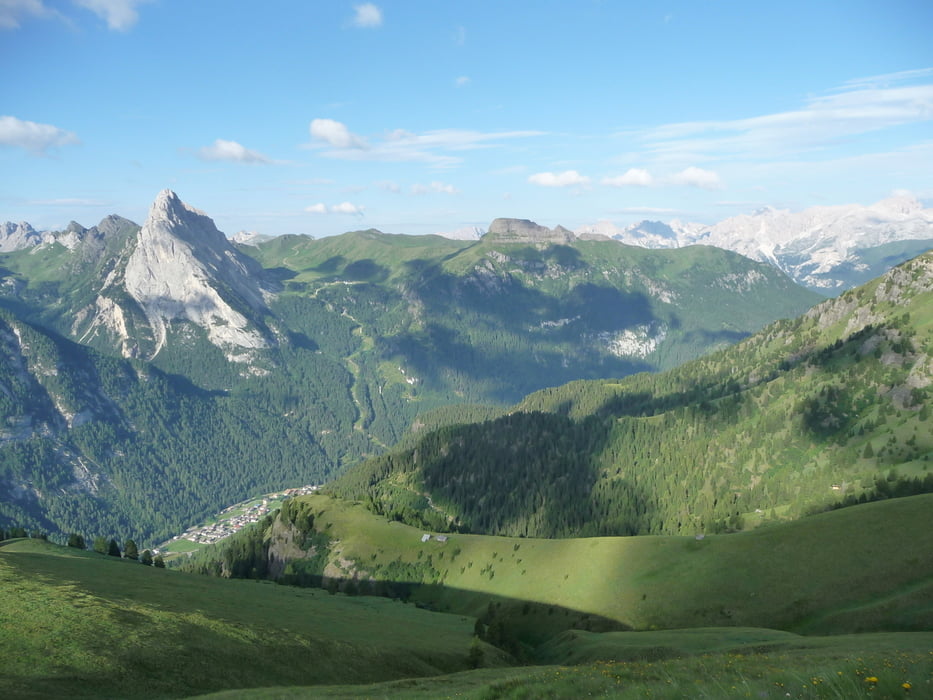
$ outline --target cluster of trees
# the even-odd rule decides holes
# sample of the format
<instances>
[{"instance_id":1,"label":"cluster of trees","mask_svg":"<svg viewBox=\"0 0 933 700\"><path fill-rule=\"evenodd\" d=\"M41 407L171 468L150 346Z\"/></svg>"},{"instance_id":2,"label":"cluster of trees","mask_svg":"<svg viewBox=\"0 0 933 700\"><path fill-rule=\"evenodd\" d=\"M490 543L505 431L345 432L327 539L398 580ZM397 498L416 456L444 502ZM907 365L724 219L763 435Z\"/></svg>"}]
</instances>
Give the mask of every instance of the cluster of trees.
<instances>
[{"instance_id":1,"label":"cluster of trees","mask_svg":"<svg viewBox=\"0 0 933 700\"><path fill-rule=\"evenodd\" d=\"M660 375L638 375L619 381L582 381L530 395L514 413L480 423L440 427L413 443L353 468L330 487L337 496L365 502L372 511L419 526L517 536L553 537L644 534L686 534L740 530L750 518L795 517L837 505L915 493L927 488L930 477L894 480L876 479L893 465L927 459L933 450L928 389L915 387L910 378L925 344L907 315L892 307L890 323L876 323L844 338L833 337L819 317L779 323L750 341Z\"/></svg>"},{"instance_id":2,"label":"cluster of trees","mask_svg":"<svg viewBox=\"0 0 933 700\"><path fill-rule=\"evenodd\" d=\"M122 551L116 539L99 536L93 540L92 551L106 555L138 561L144 565L160 568L165 568L165 561L161 554L153 555L150 549L145 549L140 554L136 542L130 538L125 541ZM83 550L88 549L83 536L76 533L68 534L67 546Z\"/></svg>"}]
</instances>

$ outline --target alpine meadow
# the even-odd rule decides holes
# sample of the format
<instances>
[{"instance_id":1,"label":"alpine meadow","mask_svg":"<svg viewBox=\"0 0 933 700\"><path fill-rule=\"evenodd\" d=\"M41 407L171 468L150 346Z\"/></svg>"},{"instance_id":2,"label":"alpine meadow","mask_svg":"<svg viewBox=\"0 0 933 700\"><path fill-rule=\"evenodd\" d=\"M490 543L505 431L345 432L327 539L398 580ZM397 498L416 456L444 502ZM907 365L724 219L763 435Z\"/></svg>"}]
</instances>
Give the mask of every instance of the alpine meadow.
<instances>
[{"instance_id":1,"label":"alpine meadow","mask_svg":"<svg viewBox=\"0 0 933 700\"><path fill-rule=\"evenodd\" d=\"M254 4L238 0L0 0L0 495L0 696L13 699L576 698L933 699L933 246L933 5L912 0L837 3L579 2L441 3L418 0Z\"/></svg>"}]
</instances>

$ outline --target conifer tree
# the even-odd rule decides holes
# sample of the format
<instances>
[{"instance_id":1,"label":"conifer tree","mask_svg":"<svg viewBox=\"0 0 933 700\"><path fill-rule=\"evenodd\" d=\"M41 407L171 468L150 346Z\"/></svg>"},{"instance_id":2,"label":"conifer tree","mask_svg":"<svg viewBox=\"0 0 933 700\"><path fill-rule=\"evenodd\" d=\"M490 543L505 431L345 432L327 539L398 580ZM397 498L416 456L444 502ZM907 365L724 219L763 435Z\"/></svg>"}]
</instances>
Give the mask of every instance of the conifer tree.
<instances>
[{"instance_id":1,"label":"conifer tree","mask_svg":"<svg viewBox=\"0 0 933 700\"><path fill-rule=\"evenodd\" d=\"M120 549L118 544L115 539L111 538L107 546L107 554L111 556L120 557L121 555Z\"/></svg>"},{"instance_id":2,"label":"conifer tree","mask_svg":"<svg viewBox=\"0 0 933 700\"><path fill-rule=\"evenodd\" d=\"M124 547L124 551L123 556L128 559L137 560L139 556L138 548L134 540L129 539L125 541Z\"/></svg>"}]
</instances>

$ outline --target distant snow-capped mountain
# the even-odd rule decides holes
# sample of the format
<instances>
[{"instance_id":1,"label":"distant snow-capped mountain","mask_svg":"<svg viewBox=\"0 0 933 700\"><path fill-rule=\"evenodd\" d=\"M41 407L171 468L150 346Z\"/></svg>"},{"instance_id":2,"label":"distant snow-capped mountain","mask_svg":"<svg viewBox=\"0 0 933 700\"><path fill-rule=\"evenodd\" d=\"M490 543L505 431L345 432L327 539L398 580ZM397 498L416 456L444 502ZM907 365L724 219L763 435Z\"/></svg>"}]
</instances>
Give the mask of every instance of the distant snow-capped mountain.
<instances>
[{"instance_id":1,"label":"distant snow-capped mountain","mask_svg":"<svg viewBox=\"0 0 933 700\"><path fill-rule=\"evenodd\" d=\"M604 235L629 245L651 248L665 248L699 244L710 245L734 251L753 259L775 265L803 285L827 293L834 293L862 283L882 273L890 267L933 247L933 210L925 208L917 199L908 195L897 195L870 206L854 205L812 207L800 212L768 208L724 220L711 226L675 221L668 223L645 221L623 228L604 221L582 227L575 232L579 235Z\"/></svg>"},{"instance_id":2,"label":"distant snow-capped mountain","mask_svg":"<svg viewBox=\"0 0 933 700\"><path fill-rule=\"evenodd\" d=\"M486 232L483 228L475 226L465 226L452 231L444 232L436 232L436 235L455 240L479 240Z\"/></svg>"}]
</instances>

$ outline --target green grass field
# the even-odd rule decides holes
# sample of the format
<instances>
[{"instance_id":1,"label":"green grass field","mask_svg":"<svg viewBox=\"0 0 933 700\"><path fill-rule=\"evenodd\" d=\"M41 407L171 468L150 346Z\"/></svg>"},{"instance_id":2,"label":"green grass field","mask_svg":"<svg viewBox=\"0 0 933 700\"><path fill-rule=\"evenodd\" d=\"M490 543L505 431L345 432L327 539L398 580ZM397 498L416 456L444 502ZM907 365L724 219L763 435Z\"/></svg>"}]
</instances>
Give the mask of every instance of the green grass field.
<instances>
[{"instance_id":1,"label":"green grass field","mask_svg":"<svg viewBox=\"0 0 933 700\"><path fill-rule=\"evenodd\" d=\"M388 599L335 597L323 591L188 575L33 540L13 540L0 547L0 698L88 697L178 697L228 688L325 683L361 683L466 670L474 623L468 617L432 613ZM496 651L490 647L483 656L492 664L498 663Z\"/></svg>"},{"instance_id":2,"label":"green grass field","mask_svg":"<svg viewBox=\"0 0 933 700\"><path fill-rule=\"evenodd\" d=\"M360 506L312 495L317 524L336 542L330 574L364 574L360 562L419 561L445 584L414 589L411 602L450 611L434 612L387 598L355 597L262 582L219 579L154 568L36 540L11 540L0 546L0 698L182 697L215 693L219 697L274 698L346 698L357 697L574 698L587 696L677 698L933 698L933 563L930 520L933 495L868 504L740 534L706 538L658 537L540 540L451 535L447 542L421 541L421 531L371 515ZM474 641L474 620L490 611L519 631L533 666L516 666L500 649Z\"/></svg>"},{"instance_id":3,"label":"green grass field","mask_svg":"<svg viewBox=\"0 0 933 700\"><path fill-rule=\"evenodd\" d=\"M491 599L522 605L530 602L605 618L637 630L723 626L767 627L811 634L832 634L933 628L933 494L866 504L731 535L695 537L643 537L548 540L452 534L446 542L421 542L423 531L370 514L362 507L319 495L309 497L316 515L315 525L337 541L331 557L343 563L331 567L328 575L378 579L380 568L393 562L432 567L439 586L424 587L413 595L441 610L479 616Z\"/></svg>"}]
</instances>

